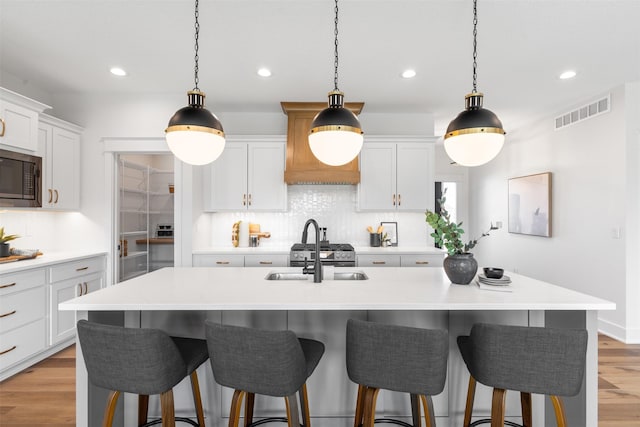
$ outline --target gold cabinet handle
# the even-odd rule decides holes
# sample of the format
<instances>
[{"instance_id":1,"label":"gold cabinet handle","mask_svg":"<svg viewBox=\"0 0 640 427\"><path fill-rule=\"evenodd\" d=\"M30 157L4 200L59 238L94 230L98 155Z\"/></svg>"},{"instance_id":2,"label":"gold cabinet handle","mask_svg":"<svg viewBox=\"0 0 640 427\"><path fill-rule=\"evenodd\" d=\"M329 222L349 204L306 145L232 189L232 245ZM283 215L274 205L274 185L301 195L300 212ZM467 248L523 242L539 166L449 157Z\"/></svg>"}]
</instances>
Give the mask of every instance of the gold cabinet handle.
<instances>
[{"instance_id":1,"label":"gold cabinet handle","mask_svg":"<svg viewBox=\"0 0 640 427\"><path fill-rule=\"evenodd\" d=\"M5 121L1 118L0 117L0 122L2 126L0 133L0 137L3 137L5 133L6 125Z\"/></svg>"},{"instance_id":2,"label":"gold cabinet handle","mask_svg":"<svg viewBox=\"0 0 640 427\"><path fill-rule=\"evenodd\" d=\"M0 351L0 355L3 355L17 348L15 345L9 349L5 350L1 352Z\"/></svg>"},{"instance_id":3,"label":"gold cabinet handle","mask_svg":"<svg viewBox=\"0 0 640 427\"><path fill-rule=\"evenodd\" d=\"M0 315L0 319L1 318L7 317L16 313L16 310L13 310L13 311Z\"/></svg>"},{"instance_id":4,"label":"gold cabinet handle","mask_svg":"<svg viewBox=\"0 0 640 427\"><path fill-rule=\"evenodd\" d=\"M243 193L243 206L246 206L246 202L247 198L246 192L244 195Z\"/></svg>"},{"instance_id":5,"label":"gold cabinet handle","mask_svg":"<svg viewBox=\"0 0 640 427\"><path fill-rule=\"evenodd\" d=\"M85 267L79 268L76 269L77 272L86 270L90 267L86 266Z\"/></svg>"},{"instance_id":6,"label":"gold cabinet handle","mask_svg":"<svg viewBox=\"0 0 640 427\"><path fill-rule=\"evenodd\" d=\"M54 204L57 204L58 202L59 197L58 190L56 189L54 189L55 197Z\"/></svg>"},{"instance_id":7,"label":"gold cabinet handle","mask_svg":"<svg viewBox=\"0 0 640 427\"><path fill-rule=\"evenodd\" d=\"M52 189L48 189L49 195L48 203L51 203L53 199L53 193Z\"/></svg>"},{"instance_id":8,"label":"gold cabinet handle","mask_svg":"<svg viewBox=\"0 0 640 427\"><path fill-rule=\"evenodd\" d=\"M228 265L229 263L229 261L217 261L216 264L221 265Z\"/></svg>"},{"instance_id":9,"label":"gold cabinet handle","mask_svg":"<svg viewBox=\"0 0 640 427\"><path fill-rule=\"evenodd\" d=\"M260 261L259 263L263 265L270 265L274 263L271 261Z\"/></svg>"},{"instance_id":10,"label":"gold cabinet handle","mask_svg":"<svg viewBox=\"0 0 640 427\"><path fill-rule=\"evenodd\" d=\"M387 263L384 261L373 261L372 264L377 265L383 265Z\"/></svg>"},{"instance_id":11,"label":"gold cabinet handle","mask_svg":"<svg viewBox=\"0 0 640 427\"><path fill-rule=\"evenodd\" d=\"M430 263L427 261L416 261L415 264L420 265L426 265Z\"/></svg>"},{"instance_id":12,"label":"gold cabinet handle","mask_svg":"<svg viewBox=\"0 0 640 427\"><path fill-rule=\"evenodd\" d=\"M396 206L396 196L397 195L393 194L392 199L393 206Z\"/></svg>"},{"instance_id":13,"label":"gold cabinet handle","mask_svg":"<svg viewBox=\"0 0 640 427\"><path fill-rule=\"evenodd\" d=\"M0 288L1 289L15 286L18 283L14 282L9 284L3 285L1 285Z\"/></svg>"},{"instance_id":14,"label":"gold cabinet handle","mask_svg":"<svg viewBox=\"0 0 640 427\"><path fill-rule=\"evenodd\" d=\"M78 297L79 296L82 296L83 294L82 284L80 283L78 283L79 293Z\"/></svg>"},{"instance_id":15,"label":"gold cabinet handle","mask_svg":"<svg viewBox=\"0 0 640 427\"><path fill-rule=\"evenodd\" d=\"M83 282L84 286L84 295L88 294L88 286L87 282Z\"/></svg>"},{"instance_id":16,"label":"gold cabinet handle","mask_svg":"<svg viewBox=\"0 0 640 427\"><path fill-rule=\"evenodd\" d=\"M251 193L249 193L248 198L248 205L251 206L252 202L252 197Z\"/></svg>"},{"instance_id":17,"label":"gold cabinet handle","mask_svg":"<svg viewBox=\"0 0 640 427\"><path fill-rule=\"evenodd\" d=\"M401 204L401 196L402 195L398 194L398 206L402 205Z\"/></svg>"}]
</instances>

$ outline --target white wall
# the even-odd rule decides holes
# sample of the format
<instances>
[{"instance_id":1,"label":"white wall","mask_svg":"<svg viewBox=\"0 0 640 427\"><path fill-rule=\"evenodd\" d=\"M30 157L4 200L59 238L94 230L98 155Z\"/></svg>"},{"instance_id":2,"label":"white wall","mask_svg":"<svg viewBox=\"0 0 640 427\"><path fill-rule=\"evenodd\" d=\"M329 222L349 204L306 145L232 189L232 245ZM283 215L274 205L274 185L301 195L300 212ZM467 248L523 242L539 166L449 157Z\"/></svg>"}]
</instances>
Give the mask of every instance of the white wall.
<instances>
[{"instance_id":1,"label":"white wall","mask_svg":"<svg viewBox=\"0 0 640 427\"><path fill-rule=\"evenodd\" d=\"M628 242L631 236L626 233L628 217L628 198L635 199L637 208L638 192L630 194L627 182L628 167L638 168L637 160L630 161L627 156L627 132L624 85L611 90L611 112L575 124L557 131L553 130L553 114L507 136L507 142L498 157L488 164L470 171L470 199L471 235L477 235L489 226L489 222L502 221L506 228L494 232L482 241L474 252L481 266L498 266L612 301L617 304L617 310L599 313L600 326L603 331L625 340L629 332L638 326L629 322L627 300L627 282ZM507 182L509 178L547 171L552 172L552 237L548 238L508 233ZM637 295L638 280L629 284ZM615 229L621 229L620 238L614 238ZM596 99L600 93L589 99Z\"/></svg>"}]
</instances>

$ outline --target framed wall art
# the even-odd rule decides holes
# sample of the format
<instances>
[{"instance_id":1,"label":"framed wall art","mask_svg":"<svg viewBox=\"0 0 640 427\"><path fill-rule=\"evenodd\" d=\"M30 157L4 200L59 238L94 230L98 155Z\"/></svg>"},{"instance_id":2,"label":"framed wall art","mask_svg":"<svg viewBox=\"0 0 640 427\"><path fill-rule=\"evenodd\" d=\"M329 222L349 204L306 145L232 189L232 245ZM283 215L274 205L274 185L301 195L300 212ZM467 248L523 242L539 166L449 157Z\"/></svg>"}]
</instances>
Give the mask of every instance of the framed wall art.
<instances>
[{"instance_id":1,"label":"framed wall art","mask_svg":"<svg viewBox=\"0 0 640 427\"><path fill-rule=\"evenodd\" d=\"M551 201L552 179L551 171L537 174L512 178L508 179L508 232L513 233L547 237L551 237L552 199Z\"/></svg>"},{"instance_id":2,"label":"framed wall art","mask_svg":"<svg viewBox=\"0 0 640 427\"><path fill-rule=\"evenodd\" d=\"M398 246L398 227L397 222L381 222L381 226L383 226L383 237L385 233L389 242L389 246Z\"/></svg>"}]
</instances>

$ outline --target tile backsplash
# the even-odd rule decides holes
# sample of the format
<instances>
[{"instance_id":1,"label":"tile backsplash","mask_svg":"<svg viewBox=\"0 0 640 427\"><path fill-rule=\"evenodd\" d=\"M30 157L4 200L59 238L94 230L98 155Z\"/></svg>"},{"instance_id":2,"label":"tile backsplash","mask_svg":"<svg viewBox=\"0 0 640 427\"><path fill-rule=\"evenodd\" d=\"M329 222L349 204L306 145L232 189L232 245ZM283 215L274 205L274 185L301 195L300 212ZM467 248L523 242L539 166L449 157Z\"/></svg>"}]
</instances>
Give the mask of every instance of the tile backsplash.
<instances>
[{"instance_id":1,"label":"tile backsplash","mask_svg":"<svg viewBox=\"0 0 640 427\"><path fill-rule=\"evenodd\" d=\"M302 229L307 219L314 218L321 227L326 227L328 240L335 243L350 243L356 246L369 246L369 234L366 229L369 224L375 228L382 222L398 222L398 246L432 246L433 242L428 230L424 213L420 212L357 212L357 186L347 185L290 185L288 189L288 212L232 212L204 213L196 222L196 230L194 234L194 248L199 249L209 247L231 247L231 233L233 223L240 220L261 224L261 230L271 232L271 239L262 239L261 246L285 247L301 240Z\"/></svg>"}]
</instances>

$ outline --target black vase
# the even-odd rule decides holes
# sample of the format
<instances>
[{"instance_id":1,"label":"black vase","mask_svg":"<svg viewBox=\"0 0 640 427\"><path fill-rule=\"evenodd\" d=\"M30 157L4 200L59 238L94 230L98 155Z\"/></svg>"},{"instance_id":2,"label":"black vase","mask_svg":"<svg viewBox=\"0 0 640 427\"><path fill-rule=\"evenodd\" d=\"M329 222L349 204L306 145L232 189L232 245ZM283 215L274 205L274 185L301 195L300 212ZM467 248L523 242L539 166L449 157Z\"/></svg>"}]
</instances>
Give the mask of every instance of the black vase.
<instances>
[{"instance_id":1,"label":"black vase","mask_svg":"<svg viewBox=\"0 0 640 427\"><path fill-rule=\"evenodd\" d=\"M8 257L10 254L10 247L8 243L0 243L0 257Z\"/></svg>"},{"instance_id":2,"label":"black vase","mask_svg":"<svg viewBox=\"0 0 640 427\"><path fill-rule=\"evenodd\" d=\"M443 265L446 274L453 284L461 284L468 285L474 278L478 268L478 265L472 253L465 253L463 254L456 254L447 256L444 260Z\"/></svg>"}]
</instances>

